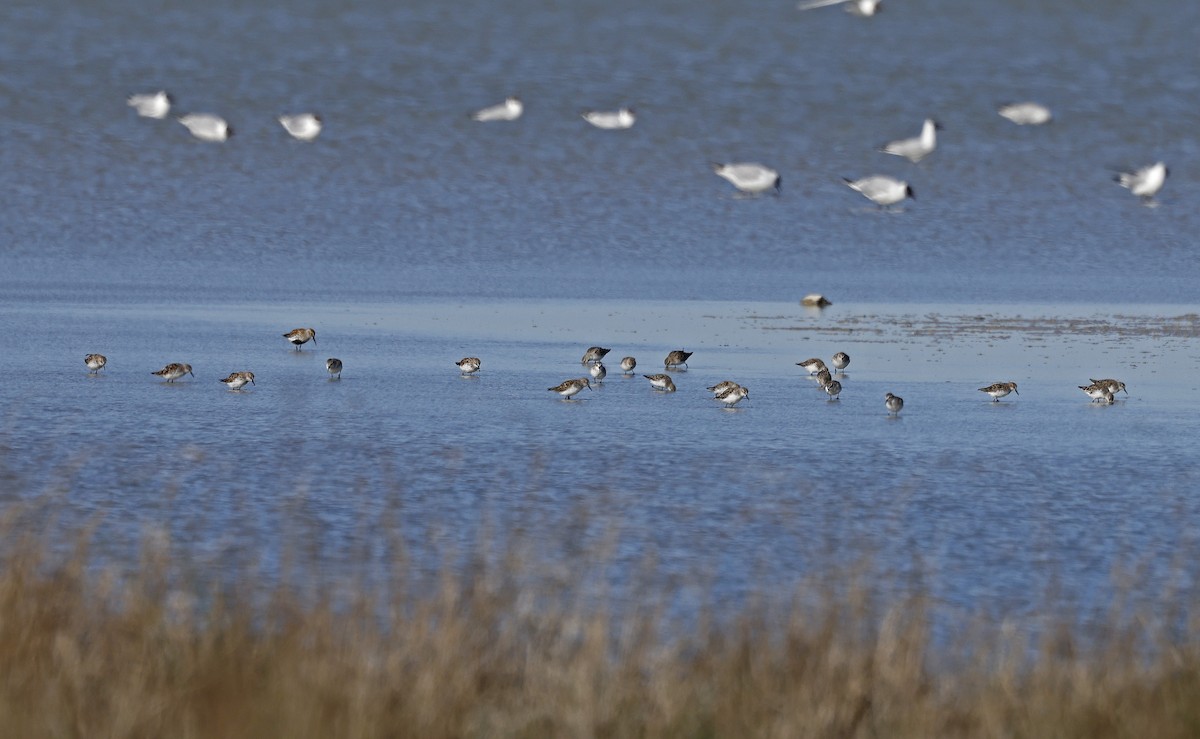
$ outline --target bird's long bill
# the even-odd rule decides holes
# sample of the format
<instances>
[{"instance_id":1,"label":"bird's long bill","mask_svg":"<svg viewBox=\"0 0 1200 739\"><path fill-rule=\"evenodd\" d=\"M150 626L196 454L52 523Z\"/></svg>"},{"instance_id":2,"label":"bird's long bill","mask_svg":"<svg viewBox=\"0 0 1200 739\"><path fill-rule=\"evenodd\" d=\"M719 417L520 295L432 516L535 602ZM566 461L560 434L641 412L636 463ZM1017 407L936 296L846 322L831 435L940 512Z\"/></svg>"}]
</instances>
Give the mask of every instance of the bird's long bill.
<instances>
[{"instance_id":1,"label":"bird's long bill","mask_svg":"<svg viewBox=\"0 0 1200 739\"><path fill-rule=\"evenodd\" d=\"M190 370L189 369L189 374L194 377L195 377L193 372Z\"/></svg>"}]
</instances>

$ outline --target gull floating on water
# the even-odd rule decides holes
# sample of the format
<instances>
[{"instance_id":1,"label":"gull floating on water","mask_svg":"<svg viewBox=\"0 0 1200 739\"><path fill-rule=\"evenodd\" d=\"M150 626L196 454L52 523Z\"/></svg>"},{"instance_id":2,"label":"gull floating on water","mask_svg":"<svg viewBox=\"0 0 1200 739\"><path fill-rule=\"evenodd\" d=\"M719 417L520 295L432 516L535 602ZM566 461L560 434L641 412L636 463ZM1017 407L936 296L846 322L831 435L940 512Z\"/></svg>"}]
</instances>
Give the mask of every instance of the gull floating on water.
<instances>
[{"instance_id":1,"label":"gull floating on water","mask_svg":"<svg viewBox=\"0 0 1200 739\"><path fill-rule=\"evenodd\" d=\"M1149 201L1161 190L1169 173L1168 169L1164 163L1160 161L1153 164L1139 169L1133 172L1121 172L1114 178L1121 186L1130 190L1132 194L1139 196L1145 201Z\"/></svg>"},{"instance_id":2,"label":"gull floating on water","mask_svg":"<svg viewBox=\"0 0 1200 739\"><path fill-rule=\"evenodd\" d=\"M281 115L278 120L288 133L295 138L302 141L312 141L320 134L323 124L322 119L317 115L310 113L303 113L294 115Z\"/></svg>"},{"instance_id":3,"label":"gull floating on water","mask_svg":"<svg viewBox=\"0 0 1200 739\"><path fill-rule=\"evenodd\" d=\"M165 119L173 102L172 96L161 90L155 93L147 94L132 94L127 99L127 104L135 109L139 116L157 119Z\"/></svg>"},{"instance_id":4,"label":"gull floating on water","mask_svg":"<svg viewBox=\"0 0 1200 739\"><path fill-rule=\"evenodd\" d=\"M884 175L872 175L856 180L843 178L845 183L852 189L860 193L881 207L887 207L901 202L907 198L915 198L915 194L907 182Z\"/></svg>"},{"instance_id":5,"label":"gull floating on water","mask_svg":"<svg viewBox=\"0 0 1200 739\"><path fill-rule=\"evenodd\" d=\"M998 114L1008 120L1019 125L1041 125L1052 121L1052 112L1045 106L1035 102L1021 102L1019 103L1005 104L998 108Z\"/></svg>"},{"instance_id":6,"label":"gull floating on water","mask_svg":"<svg viewBox=\"0 0 1200 739\"><path fill-rule=\"evenodd\" d=\"M726 164L712 163L713 171L719 176L733 184L740 191L753 194L761 193L773 188L778 193L781 187L781 178L778 172L766 166L756 163L732 163Z\"/></svg>"},{"instance_id":7,"label":"gull floating on water","mask_svg":"<svg viewBox=\"0 0 1200 739\"><path fill-rule=\"evenodd\" d=\"M179 117L178 121L187 128L195 137L204 141L215 142L224 142L235 133L223 118L212 114L200 113L191 113Z\"/></svg>"},{"instance_id":8,"label":"gull floating on water","mask_svg":"<svg viewBox=\"0 0 1200 739\"><path fill-rule=\"evenodd\" d=\"M880 148L882 152L904 157L915 163L920 161L934 151L936 147L936 131L943 128L939 123L932 119L925 119L920 135L912 138L891 141Z\"/></svg>"},{"instance_id":9,"label":"gull floating on water","mask_svg":"<svg viewBox=\"0 0 1200 739\"><path fill-rule=\"evenodd\" d=\"M813 0L809 2L802 2L797 5L797 9L803 11L839 4L846 3L846 12L862 17L872 17L881 10L882 0Z\"/></svg>"},{"instance_id":10,"label":"gull floating on water","mask_svg":"<svg viewBox=\"0 0 1200 739\"><path fill-rule=\"evenodd\" d=\"M476 121L486 122L497 121L511 121L519 119L523 112L523 102L517 97L507 97L503 103L483 108L473 113L471 117Z\"/></svg>"},{"instance_id":11,"label":"gull floating on water","mask_svg":"<svg viewBox=\"0 0 1200 739\"><path fill-rule=\"evenodd\" d=\"M628 108L622 108L615 111L585 111L580 114L586 121L597 128L609 130L627 129L633 126L636 120L635 110Z\"/></svg>"}]
</instances>

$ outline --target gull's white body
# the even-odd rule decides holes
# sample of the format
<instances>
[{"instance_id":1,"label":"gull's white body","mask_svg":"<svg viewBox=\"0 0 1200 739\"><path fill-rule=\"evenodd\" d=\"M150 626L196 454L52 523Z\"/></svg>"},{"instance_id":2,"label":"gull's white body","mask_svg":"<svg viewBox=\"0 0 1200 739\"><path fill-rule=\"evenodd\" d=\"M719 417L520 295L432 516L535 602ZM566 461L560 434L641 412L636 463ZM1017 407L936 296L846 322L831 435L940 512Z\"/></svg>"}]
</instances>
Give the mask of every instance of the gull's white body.
<instances>
[{"instance_id":1,"label":"gull's white body","mask_svg":"<svg viewBox=\"0 0 1200 739\"><path fill-rule=\"evenodd\" d=\"M179 117L178 121L188 129L194 137L207 142L224 142L234 133L224 119L213 114L197 113L191 113Z\"/></svg>"},{"instance_id":2,"label":"gull's white body","mask_svg":"<svg viewBox=\"0 0 1200 739\"><path fill-rule=\"evenodd\" d=\"M904 157L915 163L920 161L934 151L937 145L936 132L938 125L933 119L925 119L920 135L912 138L898 140L887 143L880 149L885 153Z\"/></svg>"},{"instance_id":3,"label":"gull's white body","mask_svg":"<svg viewBox=\"0 0 1200 739\"><path fill-rule=\"evenodd\" d=\"M872 175L856 180L844 179L847 185L852 189L860 193L878 205L886 207L899 203L910 197L914 197L912 189L907 182L884 175Z\"/></svg>"},{"instance_id":4,"label":"gull's white body","mask_svg":"<svg viewBox=\"0 0 1200 739\"><path fill-rule=\"evenodd\" d=\"M523 113L523 104L521 100L515 97L509 97L502 103L484 108L472 114L473 119L480 122L509 121L517 120Z\"/></svg>"},{"instance_id":5,"label":"gull's white body","mask_svg":"<svg viewBox=\"0 0 1200 739\"><path fill-rule=\"evenodd\" d=\"M810 2L802 2L796 6L798 10L808 10L846 3L846 12L862 17L872 17L880 10L881 0L814 0Z\"/></svg>"},{"instance_id":6,"label":"gull's white body","mask_svg":"<svg viewBox=\"0 0 1200 739\"><path fill-rule=\"evenodd\" d=\"M632 109L623 108L616 111L586 111L581 114L586 121L595 127L608 130L628 129L633 126L636 120L636 115Z\"/></svg>"},{"instance_id":7,"label":"gull's white body","mask_svg":"<svg viewBox=\"0 0 1200 739\"><path fill-rule=\"evenodd\" d=\"M740 191L755 194L774 189L778 191L781 185L781 178L778 172L766 166L756 163L730 163L726 164L713 164L713 171L719 176L731 183Z\"/></svg>"},{"instance_id":8,"label":"gull's white body","mask_svg":"<svg viewBox=\"0 0 1200 739\"><path fill-rule=\"evenodd\" d=\"M1122 186L1130 190L1133 194L1145 199L1153 198L1162 188L1168 175L1168 170L1165 164L1160 161L1132 172L1120 173L1115 180Z\"/></svg>"},{"instance_id":9,"label":"gull's white body","mask_svg":"<svg viewBox=\"0 0 1200 739\"><path fill-rule=\"evenodd\" d=\"M168 114L171 107L171 98L165 91L161 90L155 93L147 94L132 94L127 99L127 104L135 109L139 116L157 119L164 119Z\"/></svg>"},{"instance_id":10,"label":"gull's white body","mask_svg":"<svg viewBox=\"0 0 1200 739\"><path fill-rule=\"evenodd\" d=\"M294 115L283 115L278 118L279 122L290 135L301 141L313 141L321 132L323 123L320 117L311 113L302 113Z\"/></svg>"},{"instance_id":11,"label":"gull's white body","mask_svg":"<svg viewBox=\"0 0 1200 739\"><path fill-rule=\"evenodd\" d=\"M1052 120L1052 114L1048 107L1035 102L1020 102L1001 106L998 110L999 115L1012 122L1019 125L1042 125L1048 123Z\"/></svg>"}]
</instances>

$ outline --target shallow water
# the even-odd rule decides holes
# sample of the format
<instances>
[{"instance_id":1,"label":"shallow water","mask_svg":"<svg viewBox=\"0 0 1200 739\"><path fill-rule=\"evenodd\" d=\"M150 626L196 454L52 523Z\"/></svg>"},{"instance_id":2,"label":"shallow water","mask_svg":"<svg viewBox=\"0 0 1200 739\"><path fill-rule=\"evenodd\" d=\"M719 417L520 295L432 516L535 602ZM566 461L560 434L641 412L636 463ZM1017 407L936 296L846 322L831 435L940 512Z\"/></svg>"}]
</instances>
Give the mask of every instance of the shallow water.
<instances>
[{"instance_id":1,"label":"shallow water","mask_svg":"<svg viewBox=\"0 0 1200 739\"><path fill-rule=\"evenodd\" d=\"M202 569L239 557L272 567L299 525L331 578L384 568L396 534L413 546L474 541L484 521L581 547L617 527L622 565L656 551L670 572L716 571L720 589L734 595L760 576L787 581L872 553L895 574L920 566L944 602L963 608L1024 609L1057 578L1102 603L1116 562L1145 559L1161 575L1195 544L1197 337L1197 177L1198 5L1186 2L903 2L867 22L833 8L799 14L791 3L391 3L184 6L118 2L9 3L0 30L0 308L7 346L0 359L6 501L48 492L67 521L103 513L99 548L120 555L148 527L164 526ZM123 97L162 86L176 95L177 109L221 112L238 131L225 145L196 143L176 122L137 119ZM561 402L544 389L583 372L578 357L596 343L639 357L639 377L610 377L578 402ZM760 160L782 171L780 197L736 198L709 161ZM876 172L908 178L919 197L900 212L877 212L839 180ZM1173 171L1154 208L1113 184L1109 168L1159 160ZM852 356L842 400L830 403L793 363L842 349ZM945 124L938 150L919 166L872 151L885 140L915 134L927 115ZM697 351L674 396L654 393L640 376L675 347ZM994 115L996 103L1031 97L1053 107L1055 124L1020 128ZM323 113L327 129L313 145L288 140L273 116L308 108ZM524 98L527 114L514 124L474 124L466 113L511 94ZM639 123L623 133L589 129L579 109L635 106ZM1124 378L1131 390L1110 408L1091 404L1075 387L1101 375ZM750 386L752 396L732 411L719 409L702 388L729 377ZM173 360L192 363L198 376L166 386L148 373ZM278 335L296 326L316 326L319 343L297 354ZM998 380L1017 380L1021 393L994 404L975 389ZM216 380L238 369L254 370L256 386L231 394ZM461 379L452 363L465 354L484 358L480 376ZM824 313L800 309L797 298L816 290L835 301ZM96 350L111 360L101 377L87 377L81 359ZM882 410L887 390L908 401L899 419ZM325 356L347 361L342 381L325 379Z\"/></svg>"}]
</instances>

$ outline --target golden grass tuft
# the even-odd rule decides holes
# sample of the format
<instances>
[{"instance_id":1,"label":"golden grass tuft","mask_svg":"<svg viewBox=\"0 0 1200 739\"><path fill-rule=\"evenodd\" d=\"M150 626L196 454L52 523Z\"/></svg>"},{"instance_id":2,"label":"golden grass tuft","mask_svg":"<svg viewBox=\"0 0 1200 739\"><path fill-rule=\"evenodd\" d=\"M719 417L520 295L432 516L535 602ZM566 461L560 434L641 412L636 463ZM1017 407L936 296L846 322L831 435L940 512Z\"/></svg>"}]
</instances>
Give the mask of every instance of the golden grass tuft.
<instances>
[{"instance_id":1,"label":"golden grass tuft","mask_svg":"<svg viewBox=\"0 0 1200 739\"><path fill-rule=\"evenodd\" d=\"M157 538L133 572L120 575L90 565L85 534L74 554L53 561L36 539L8 543L0 567L0 735L18 737L895 737L1192 737L1200 733L1200 654L1194 628L1168 640L1167 628L1135 615L1090 635L1066 627L1041 629L1041 644L1030 644L1029 630L974 620L952 642L930 639L932 618L920 593L879 605L865 588L801 587L785 605L766 599L734 607L727 617L705 609L693 619L670 619L662 596L613 604L602 592L585 591L514 554L444 570L433 586L366 588L348 597L261 584L245 575L231 585L190 585L167 545Z\"/></svg>"}]
</instances>

